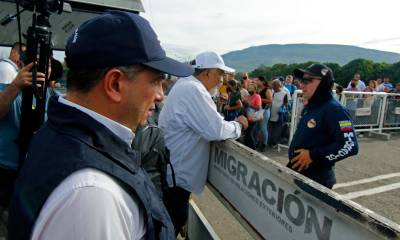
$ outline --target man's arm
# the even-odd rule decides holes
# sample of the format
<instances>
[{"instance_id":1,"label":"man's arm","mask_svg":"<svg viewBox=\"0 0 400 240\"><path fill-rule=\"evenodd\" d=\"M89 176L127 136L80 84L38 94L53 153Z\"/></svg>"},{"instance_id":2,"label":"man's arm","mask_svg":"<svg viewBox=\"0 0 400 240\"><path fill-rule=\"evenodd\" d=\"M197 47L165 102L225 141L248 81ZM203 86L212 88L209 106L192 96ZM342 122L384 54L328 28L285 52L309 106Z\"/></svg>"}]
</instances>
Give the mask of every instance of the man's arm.
<instances>
[{"instance_id":1,"label":"man's arm","mask_svg":"<svg viewBox=\"0 0 400 240\"><path fill-rule=\"evenodd\" d=\"M190 93L191 98L191 102L186 102L186 111L184 115L184 120L187 125L195 132L205 139L209 141L225 140L231 138L236 138L240 137L242 125L247 127L242 118L240 123L233 121L229 122L224 120L222 116L218 113L215 105L208 93L193 89Z\"/></svg>"},{"instance_id":2,"label":"man's arm","mask_svg":"<svg viewBox=\"0 0 400 240\"><path fill-rule=\"evenodd\" d=\"M0 92L0 119L4 117L7 114L12 103L22 88L28 86L32 84L32 74L33 73L29 72L33 65L33 63L28 64L28 65L21 69L17 76L10 85L5 88L4 91ZM44 81L46 76L42 73L38 73L37 76L37 81Z\"/></svg>"},{"instance_id":3,"label":"man's arm","mask_svg":"<svg viewBox=\"0 0 400 240\"><path fill-rule=\"evenodd\" d=\"M0 119L2 119L8 112L12 102L18 94L20 90L20 88L14 85L9 85L3 90L5 91L0 92Z\"/></svg>"},{"instance_id":4,"label":"man's arm","mask_svg":"<svg viewBox=\"0 0 400 240\"><path fill-rule=\"evenodd\" d=\"M350 90L351 88L351 81L350 81L345 89L346 90Z\"/></svg>"}]
</instances>

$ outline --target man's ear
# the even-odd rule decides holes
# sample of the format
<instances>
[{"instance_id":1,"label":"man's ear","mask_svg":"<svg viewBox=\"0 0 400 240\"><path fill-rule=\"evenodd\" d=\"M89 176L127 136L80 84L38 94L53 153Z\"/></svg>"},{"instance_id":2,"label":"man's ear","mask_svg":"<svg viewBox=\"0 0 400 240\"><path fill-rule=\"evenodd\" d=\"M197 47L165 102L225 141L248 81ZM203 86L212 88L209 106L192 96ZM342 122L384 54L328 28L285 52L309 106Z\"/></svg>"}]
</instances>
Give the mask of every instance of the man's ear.
<instances>
[{"instance_id":1,"label":"man's ear","mask_svg":"<svg viewBox=\"0 0 400 240\"><path fill-rule=\"evenodd\" d=\"M111 69L105 74L103 78L102 85L105 95L112 101L117 103L121 101L122 99L122 95L121 93L123 83L124 85L124 81L123 81L125 76L120 70L116 69Z\"/></svg>"},{"instance_id":2,"label":"man's ear","mask_svg":"<svg viewBox=\"0 0 400 240\"><path fill-rule=\"evenodd\" d=\"M17 50L13 48L13 50L12 48L10 54L11 58L15 58L17 53Z\"/></svg>"}]
</instances>

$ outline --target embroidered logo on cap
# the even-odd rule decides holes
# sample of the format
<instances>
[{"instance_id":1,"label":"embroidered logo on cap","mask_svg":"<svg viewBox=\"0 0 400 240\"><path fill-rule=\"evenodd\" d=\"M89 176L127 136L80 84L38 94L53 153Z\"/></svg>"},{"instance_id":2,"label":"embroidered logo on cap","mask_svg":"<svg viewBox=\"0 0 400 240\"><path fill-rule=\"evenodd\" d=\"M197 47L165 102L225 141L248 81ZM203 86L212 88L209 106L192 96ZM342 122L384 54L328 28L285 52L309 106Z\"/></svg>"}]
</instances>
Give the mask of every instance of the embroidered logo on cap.
<instances>
[{"instance_id":1,"label":"embroidered logo on cap","mask_svg":"<svg viewBox=\"0 0 400 240\"><path fill-rule=\"evenodd\" d=\"M80 28L77 28L74 33L73 39L72 43L76 43L78 36L78 29Z\"/></svg>"},{"instance_id":2,"label":"embroidered logo on cap","mask_svg":"<svg viewBox=\"0 0 400 240\"><path fill-rule=\"evenodd\" d=\"M325 68L324 67L321 71L321 73L323 76L327 76L325 75L327 74L329 70Z\"/></svg>"},{"instance_id":3,"label":"embroidered logo on cap","mask_svg":"<svg viewBox=\"0 0 400 240\"><path fill-rule=\"evenodd\" d=\"M316 121L314 119L310 119L307 123L307 127L310 128L315 128L316 126Z\"/></svg>"}]
</instances>

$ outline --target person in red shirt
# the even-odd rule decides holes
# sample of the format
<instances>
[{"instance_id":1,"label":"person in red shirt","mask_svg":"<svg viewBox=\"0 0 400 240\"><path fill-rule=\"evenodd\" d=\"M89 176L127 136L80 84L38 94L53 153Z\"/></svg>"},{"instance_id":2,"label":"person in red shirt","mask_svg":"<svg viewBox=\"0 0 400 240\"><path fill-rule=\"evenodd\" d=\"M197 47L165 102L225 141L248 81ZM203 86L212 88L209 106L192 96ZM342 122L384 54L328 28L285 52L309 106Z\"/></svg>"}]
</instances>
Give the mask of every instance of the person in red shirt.
<instances>
[{"instance_id":1,"label":"person in red shirt","mask_svg":"<svg viewBox=\"0 0 400 240\"><path fill-rule=\"evenodd\" d=\"M257 133L256 128L257 122L261 121L263 117L262 102L260 95L259 95L257 90L257 86L254 82L248 86L248 91L250 95L244 100L246 101L248 106L246 110L246 114L249 124L247 131L246 129L245 140L245 145L253 149L256 149L257 137Z\"/></svg>"}]
</instances>

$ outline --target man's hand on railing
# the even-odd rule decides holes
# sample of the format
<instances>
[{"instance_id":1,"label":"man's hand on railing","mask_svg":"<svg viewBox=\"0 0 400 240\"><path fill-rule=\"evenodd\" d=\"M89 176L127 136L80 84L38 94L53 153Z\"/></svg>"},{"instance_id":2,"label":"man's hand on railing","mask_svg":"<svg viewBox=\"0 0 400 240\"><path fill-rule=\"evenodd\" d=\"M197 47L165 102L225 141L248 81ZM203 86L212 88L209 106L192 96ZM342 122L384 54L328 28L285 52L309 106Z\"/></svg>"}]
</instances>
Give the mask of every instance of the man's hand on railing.
<instances>
[{"instance_id":1,"label":"man's hand on railing","mask_svg":"<svg viewBox=\"0 0 400 240\"><path fill-rule=\"evenodd\" d=\"M242 130L246 130L248 127L248 122L246 117L242 115L238 117L237 117L236 121L240 123L242 127Z\"/></svg>"}]
</instances>

